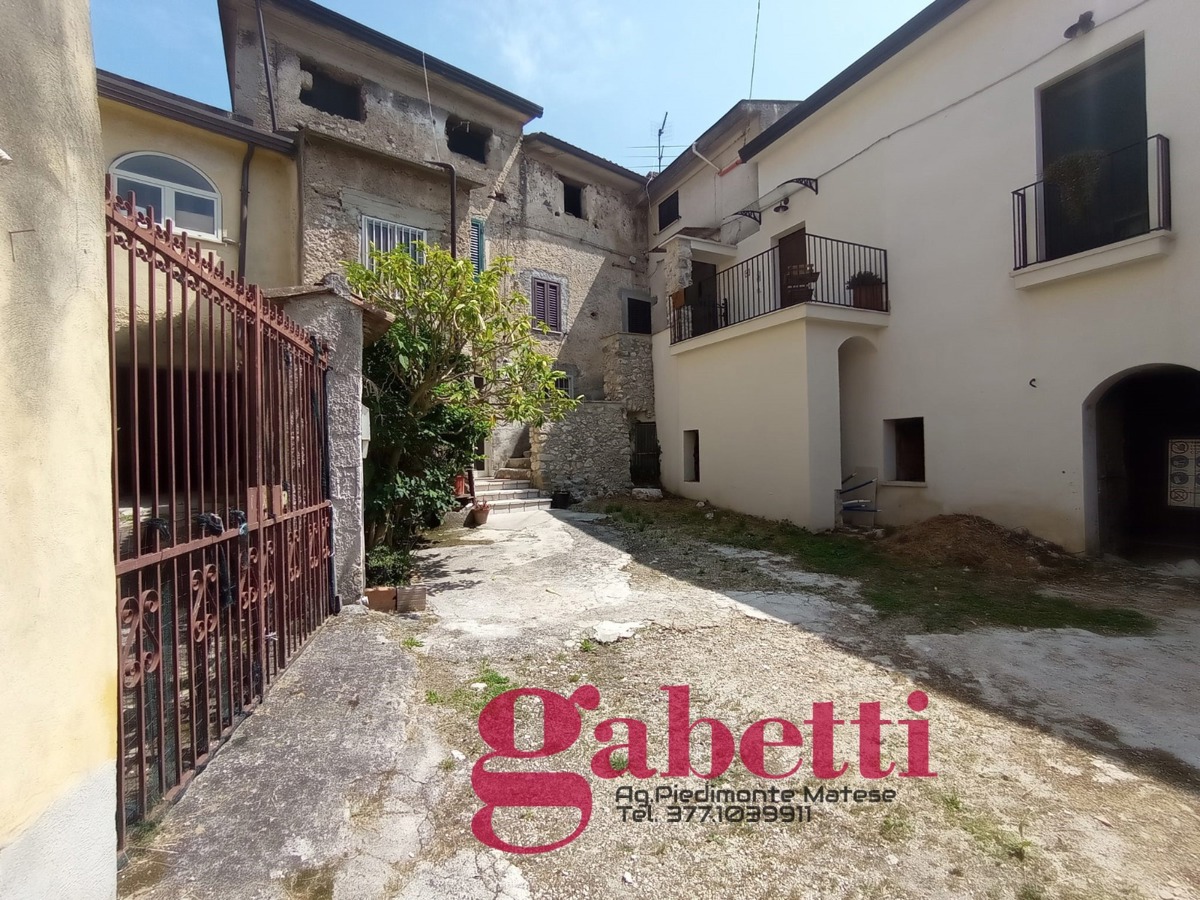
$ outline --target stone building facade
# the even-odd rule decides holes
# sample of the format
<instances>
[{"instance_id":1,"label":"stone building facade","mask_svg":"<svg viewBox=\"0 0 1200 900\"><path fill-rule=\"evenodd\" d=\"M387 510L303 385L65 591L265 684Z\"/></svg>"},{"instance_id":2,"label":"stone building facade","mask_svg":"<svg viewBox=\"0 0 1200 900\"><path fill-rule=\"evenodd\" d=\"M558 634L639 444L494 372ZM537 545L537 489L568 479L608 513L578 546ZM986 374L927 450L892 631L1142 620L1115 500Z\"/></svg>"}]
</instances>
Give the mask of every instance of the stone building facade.
<instances>
[{"instance_id":1,"label":"stone building facade","mask_svg":"<svg viewBox=\"0 0 1200 900\"><path fill-rule=\"evenodd\" d=\"M481 467L490 475L529 453L537 483L577 485L577 496L626 490L632 422L653 420L652 406L630 416L621 397L609 395L607 370L626 357L607 353L605 340L631 328L631 305L640 305L632 319L649 330L645 178L544 133L524 134L525 127L543 111L537 105L306 0L275 0L262 4L263 33L253 0L220 0L234 111L264 129L296 131L299 144L299 257L303 283L316 282L348 260L362 258L366 246L421 240L449 247L453 231L459 256L478 255L481 265L505 256L515 269L507 288L531 298L539 290L551 292L555 306L550 332L540 337L566 376L564 386L585 405L615 403L600 410L582 409L568 422L540 433L536 453L527 427L501 424L485 445ZM593 442L624 446L623 466L576 450L571 442L586 431ZM596 468L597 473L563 472L563 467ZM453 216L449 165L454 171Z\"/></svg>"}]
</instances>

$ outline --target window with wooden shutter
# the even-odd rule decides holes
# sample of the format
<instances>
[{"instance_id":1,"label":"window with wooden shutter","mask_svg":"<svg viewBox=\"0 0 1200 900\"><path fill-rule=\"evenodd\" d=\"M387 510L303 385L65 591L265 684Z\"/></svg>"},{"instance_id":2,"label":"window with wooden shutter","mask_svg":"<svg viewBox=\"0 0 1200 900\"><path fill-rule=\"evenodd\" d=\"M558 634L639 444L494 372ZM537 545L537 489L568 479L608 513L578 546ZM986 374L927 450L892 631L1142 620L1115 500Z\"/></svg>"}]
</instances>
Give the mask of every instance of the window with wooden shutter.
<instances>
[{"instance_id":1,"label":"window with wooden shutter","mask_svg":"<svg viewBox=\"0 0 1200 900\"><path fill-rule=\"evenodd\" d=\"M471 222L470 243L470 255L476 274L479 275L486 267L486 258L484 228L484 221L474 218Z\"/></svg>"},{"instance_id":2,"label":"window with wooden shutter","mask_svg":"<svg viewBox=\"0 0 1200 900\"><path fill-rule=\"evenodd\" d=\"M551 330L557 332L562 330L560 287L558 283L546 280L534 278L532 282L532 311L534 319L543 323Z\"/></svg>"}]
</instances>

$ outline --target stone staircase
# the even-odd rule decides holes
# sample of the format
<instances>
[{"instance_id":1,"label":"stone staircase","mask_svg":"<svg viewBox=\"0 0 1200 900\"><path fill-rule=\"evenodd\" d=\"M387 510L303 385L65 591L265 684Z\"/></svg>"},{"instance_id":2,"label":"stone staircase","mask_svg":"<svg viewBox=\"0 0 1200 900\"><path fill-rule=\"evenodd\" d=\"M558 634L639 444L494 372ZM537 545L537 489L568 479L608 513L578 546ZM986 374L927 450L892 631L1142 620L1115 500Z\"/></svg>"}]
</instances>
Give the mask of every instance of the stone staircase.
<instances>
[{"instance_id":1,"label":"stone staircase","mask_svg":"<svg viewBox=\"0 0 1200 900\"><path fill-rule=\"evenodd\" d=\"M521 457L510 458L504 467L497 470L491 478L479 475L475 477L476 498L489 501L493 514L551 508L551 498L532 486L530 450Z\"/></svg>"}]
</instances>

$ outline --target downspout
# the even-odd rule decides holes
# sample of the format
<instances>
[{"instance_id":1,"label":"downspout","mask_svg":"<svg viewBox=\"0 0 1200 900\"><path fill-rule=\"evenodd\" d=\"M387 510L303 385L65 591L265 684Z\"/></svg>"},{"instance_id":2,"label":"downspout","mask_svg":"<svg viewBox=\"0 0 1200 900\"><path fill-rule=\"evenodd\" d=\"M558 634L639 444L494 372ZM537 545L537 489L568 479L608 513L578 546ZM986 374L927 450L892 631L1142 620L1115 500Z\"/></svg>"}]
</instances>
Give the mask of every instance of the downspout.
<instances>
[{"instance_id":1,"label":"downspout","mask_svg":"<svg viewBox=\"0 0 1200 900\"><path fill-rule=\"evenodd\" d=\"M262 9L261 0L255 0L261 49L262 61L263 63L272 133L278 131L273 86L273 78L271 73L268 50L268 46Z\"/></svg>"},{"instance_id":2,"label":"downspout","mask_svg":"<svg viewBox=\"0 0 1200 900\"><path fill-rule=\"evenodd\" d=\"M449 173L450 189L450 234L451 254L454 259L458 259L457 228L457 179L456 170L453 164L437 161L427 161L428 164L444 169Z\"/></svg>"},{"instance_id":3,"label":"downspout","mask_svg":"<svg viewBox=\"0 0 1200 900\"><path fill-rule=\"evenodd\" d=\"M246 266L248 235L249 211L250 176L251 162L254 156L256 148L254 144L248 142L242 165L240 194L241 204L238 257L237 266L237 275L246 280Z\"/></svg>"},{"instance_id":4,"label":"downspout","mask_svg":"<svg viewBox=\"0 0 1200 900\"><path fill-rule=\"evenodd\" d=\"M693 154L720 173L721 171L719 167L704 156L700 154L697 148L697 144L693 143L690 148Z\"/></svg>"}]
</instances>

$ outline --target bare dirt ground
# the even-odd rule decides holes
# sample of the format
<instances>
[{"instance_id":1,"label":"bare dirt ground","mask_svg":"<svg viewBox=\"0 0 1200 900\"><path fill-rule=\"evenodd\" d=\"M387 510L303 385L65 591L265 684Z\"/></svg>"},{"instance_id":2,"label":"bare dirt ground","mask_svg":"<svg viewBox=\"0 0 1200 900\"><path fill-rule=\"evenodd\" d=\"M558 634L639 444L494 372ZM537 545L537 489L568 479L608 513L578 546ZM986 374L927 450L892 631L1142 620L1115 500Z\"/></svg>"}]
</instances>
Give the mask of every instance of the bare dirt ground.
<instances>
[{"instance_id":1,"label":"bare dirt ground","mask_svg":"<svg viewBox=\"0 0 1200 900\"><path fill-rule=\"evenodd\" d=\"M340 712L354 738L316 735L302 747L308 765L325 772L348 767L342 803L338 778L325 777L327 805L342 823L313 847L310 820L271 815L278 837L261 854L262 877L251 879L252 859L227 870L182 839L202 809L208 833L236 832L249 812L221 799L219 764L238 765L243 748L224 749L126 872L135 874L162 847L148 885L126 874L125 896L312 898L826 898L1200 899L1200 666L1200 603L1197 583L1133 569L1094 569L1049 556L1013 573L987 574L954 564L898 562L876 546L850 539L825 541L691 505L625 503L592 515L543 512L494 517L485 530L443 532L422 556L431 593L429 614L412 621L361 613L352 627L373 645L370 662L353 669L354 695L366 697L372 677L387 685L388 708L371 703L371 722ZM666 685L691 685L691 717L713 716L739 732L761 718L810 719L814 702L833 702L840 718L851 719L860 702L881 701L885 719L906 718L905 698L916 688L928 692L932 777L865 782L852 767L836 787L896 789L893 803L816 803L803 824L670 822L664 806L648 821L622 821L618 788L704 788L702 779L606 779L591 774L592 730L604 717L636 717L648 724L651 767L666 767ZM477 712L490 697L517 685L568 694L589 683L602 695L573 748L548 760L510 764L522 771L571 771L586 774L596 804L587 830L566 848L543 855L504 855L482 848L469 829L479 804L470 784L471 765L486 749L477 732ZM578 817L541 810L497 811L496 830L512 841L538 842L570 833ZM715 784L731 791L770 787L735 763ZM836 759L857 760L857 728L837 729ZM904 732L886 728L882 760L905 761ZM528 714L517 723L518 745L538 746L541 720ZM355 750L372 732L389 733L388 754ZM776 788L820 787L807 765ZM270 798L280 777L264 766L258 795ZM595 640L613 622L631 636L609 644ZM387 815L409 830L388 844ZM220 894L199 891L202 881L222 885ZM415 758L417 780L399 777ZM354 655L343 638L337 657ZM263 711L278 707L276 688Z\"/></svg>"}]
</instances>

